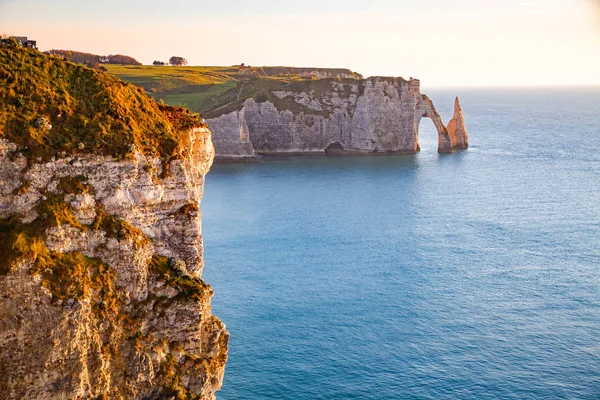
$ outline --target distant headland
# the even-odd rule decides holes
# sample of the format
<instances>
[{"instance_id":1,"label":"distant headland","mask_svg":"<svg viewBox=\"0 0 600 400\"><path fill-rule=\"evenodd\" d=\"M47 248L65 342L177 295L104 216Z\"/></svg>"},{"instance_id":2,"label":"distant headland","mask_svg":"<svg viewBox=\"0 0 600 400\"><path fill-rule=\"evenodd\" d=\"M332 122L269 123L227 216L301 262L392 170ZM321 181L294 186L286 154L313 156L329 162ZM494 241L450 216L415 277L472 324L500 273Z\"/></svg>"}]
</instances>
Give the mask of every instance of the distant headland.
<instances>
[{"instance_id":1,"label":"distant headland","mask_svg":"<svg viewBox=\"0 0 600 400\"><path fill-rule=\"evenodd\" d=\"M361 74L345 69L280 67L254 67L241 64L228 67L129 66L107 65L107 71L144 88L152 96L169 104L183 104L204 117L213 134L217 162L233 162L254 161L261 155L348 154L409 154L419 152L418 136L420 120L424 117L432 119L438 133L438 152L447 153L468 147L468 137L459 100L455 101L453 118L446 126L429 98L420 92L420 80L389 77L363 78Z\"/></svg>"}]
</instances>

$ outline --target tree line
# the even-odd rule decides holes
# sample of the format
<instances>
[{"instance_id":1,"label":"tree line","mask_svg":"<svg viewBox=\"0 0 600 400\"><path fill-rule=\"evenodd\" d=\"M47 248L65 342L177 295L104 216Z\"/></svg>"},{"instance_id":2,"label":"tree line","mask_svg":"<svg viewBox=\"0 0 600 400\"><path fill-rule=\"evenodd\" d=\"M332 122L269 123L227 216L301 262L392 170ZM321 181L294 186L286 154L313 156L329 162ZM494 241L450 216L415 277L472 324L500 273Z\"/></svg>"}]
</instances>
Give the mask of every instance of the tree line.
<instances>
[{"instance_id":1,"label":"tree line","mask_svg":"<svg viewBox=\"0 0 600 400\"><path fill-rule=\"evenodd\" d=\"M61 50L54 49L44 53L48 54L57 55L75 63L86 64L90 63L130 65L142 65L139 61L132 57L120 54L104 56L89 53L66 50Z\"/></svg>"},{"instance_id":2,"label":"tree line","mask_svg":"<svg viewBox=\"0 0 600 400\"><path fill-rule=\"evenodd\" d=\"M91 66L96 69L99 64L139 65L143 65L139 61L132 57L119 54L106 56L68 50L62 50L55 49L45 52L47 54L60 56L72 62ZM156 60L153 63L154 66L163 66L167 65L182 66L189 64L185 58L178 56L172 56L168 62L164 62Z\"/></svg>"},{"instance_id":3,"label":"tree line","mask_svg":"<svg viewBox=\"0 0 600 400\"><path fill-rule=\"evenodd\" d=\"M187 60L185 58L177 56L172 56L167 63L161 61L155 60L153 63L154 66L163 66L167 65L178 66L183 66L188 64Z\"/></svg>"}]
</instances>

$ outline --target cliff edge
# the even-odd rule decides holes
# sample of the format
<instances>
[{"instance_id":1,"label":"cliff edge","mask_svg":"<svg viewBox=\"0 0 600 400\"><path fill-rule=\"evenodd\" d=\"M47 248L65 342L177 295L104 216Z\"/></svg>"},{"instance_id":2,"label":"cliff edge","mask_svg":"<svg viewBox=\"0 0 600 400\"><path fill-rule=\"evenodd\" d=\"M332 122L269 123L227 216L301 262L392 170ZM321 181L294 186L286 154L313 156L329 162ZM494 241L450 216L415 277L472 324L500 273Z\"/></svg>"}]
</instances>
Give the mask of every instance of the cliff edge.
<instances>
[{"instance_id":1,"label":"cliff edge","mask_svg":"<svg viewBox=\"0 0 600 400\"><path fill-rule=\"evenodd\" d=\"M6 399L94 398L151 399L174 398L213 399L222 382L229 336L223 323L210 313L212 290L200 277L203 268L200 205L204 180L215 155L209 129L196 116L182 109L158 105L138 89L108 75L29 50L0 47L0 266L0 391Z\"/></svg>"}]
</instances>

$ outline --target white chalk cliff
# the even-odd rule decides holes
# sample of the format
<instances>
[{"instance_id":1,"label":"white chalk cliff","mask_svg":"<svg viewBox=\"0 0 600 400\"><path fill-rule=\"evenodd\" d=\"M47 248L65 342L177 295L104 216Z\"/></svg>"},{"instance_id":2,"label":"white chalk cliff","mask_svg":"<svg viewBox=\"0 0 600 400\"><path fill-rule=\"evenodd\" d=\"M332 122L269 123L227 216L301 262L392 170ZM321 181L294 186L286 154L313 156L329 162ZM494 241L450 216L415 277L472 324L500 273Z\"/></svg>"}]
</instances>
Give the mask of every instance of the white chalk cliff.
<instances>
[{"instance_id":1,"label":"white chalk cliff","mask_svg":"<svg viewBox=\"0 0 600 400\"><path fill-rule=\"evenodd\" d=\"M447 129L430 99L420 92L420 82L416 79L405 80L401 78L374 77L365 79L324 79L313 81L302 81L284 85L278 90L270 89L241 101L232 111L230 105L218 107L206 113L207 122L212 130L217 160L231 161L248 159L258 154L321 154L325 153L362 154L376 153L395 154L415 153L420 150L418 140L420 120L424 117L432 119L438 133L438 151L443 154L468 147L468 140L461 109L457 97L454 117Z\"/></svg>"}]
</instances>

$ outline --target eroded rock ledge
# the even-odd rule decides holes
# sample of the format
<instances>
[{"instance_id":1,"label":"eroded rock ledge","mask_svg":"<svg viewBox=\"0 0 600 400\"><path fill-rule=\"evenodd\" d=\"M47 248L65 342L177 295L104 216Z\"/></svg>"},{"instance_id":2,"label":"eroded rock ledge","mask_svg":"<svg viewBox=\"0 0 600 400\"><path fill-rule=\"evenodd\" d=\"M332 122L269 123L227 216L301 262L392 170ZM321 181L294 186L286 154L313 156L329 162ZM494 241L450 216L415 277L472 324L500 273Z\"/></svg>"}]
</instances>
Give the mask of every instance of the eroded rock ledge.
<instances>
[{"instance_id":1,"label":"eroded rock ledge","mask_svg":"<svg viewBox=\"0 0 600 400\"><path fill-rule=\"evenodd\" d=\"M447 153L468 147L468 138L458 98L456 99L454 116L447 128L430 99L420 92L420 82L416 79L405 80L401 78L373 77L365 79L322 79L317 81L292 83L276 90L272 86L261 90L245 100L219 107L206 113L207 121L213 133L217 161L247 161L260 154L296 155L301 154L398 154L415 153L420 150L418 140L420 120L424 117L432 119L438 133L438 152ZM244 87L239 87L239 93L244 92Z\"/></svg>"},{"instance_id":2,"label":"eroded rock ledge","mask_svg":"<svg viewBox=\"0 0 600 400\"><path fill-rule=\"evenodd\" d=\"M210 303L212 289L200 279L203 266L200 204L205 176L213 160L214 152L208 128L190 129L182 156L167 163L158 157L145 155L135 149L123 159L97 155L84 155L54 159L46 162L26 157L17 145L0 138L0 337L0 392L5 399L63 399L80 398L141 399L184 398L213 399L222 382L229 336L223 323L211 314Z\"/></svg>"}]
</instances>

